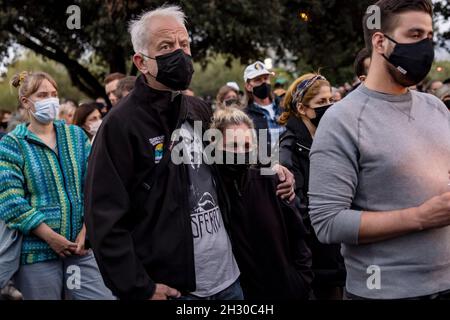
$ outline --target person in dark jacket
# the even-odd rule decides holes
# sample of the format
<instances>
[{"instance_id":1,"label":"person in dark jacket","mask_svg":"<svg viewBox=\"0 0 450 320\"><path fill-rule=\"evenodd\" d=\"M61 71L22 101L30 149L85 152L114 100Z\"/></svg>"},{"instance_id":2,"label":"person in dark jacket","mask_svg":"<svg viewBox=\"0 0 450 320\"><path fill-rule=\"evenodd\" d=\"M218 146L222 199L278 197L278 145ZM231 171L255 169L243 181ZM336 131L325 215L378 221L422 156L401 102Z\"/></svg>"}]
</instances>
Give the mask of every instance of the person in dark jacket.
<instances>
[{"instance_id":1,"label":"person in dark jacket","mask_svg":"<svg viewBox=\"0 0 450 320\"><path fill-rule=\"evenodd\" d=\"M210 128L218 129L224 137L216 142L216 151L222 155L223 164L219 164L219 170L229 196L231 207L229 218L231 239L236 259L241 272L240 282L243 289L245 299L253 300L274 299L307 300L310 294L310 287L313 277L311 269L311 253L305 242L306 236L306 231L300 214L294 206L277 198L274 191L278 182L276 175L263 175L261 169L250 167L251 159L251 151L254 147L253 131L254 127L252 120L243 112L235 108L232 107L216 111ZM239 162L240 155L245 161Z\"/></svg>"},{"instance_id":2,"label":"person in dark jacket","mask_svg":"<svg viewBox=\"0 0 450 320\"><path fill-rule=\"evenodd\" d=\"M188 32L185 27L185 15L178 6L164 6L144 14L130 24L130 30L134 51L133 62L142 74L136 81L134 90L114 107L102 124L94 142L88 168L85 202L87 231L101 272L108 287L121 299L149 299L162 300L175 298L221 300L230 299L237 300L242 299L242 292L239 282L239 272L226 228L228 208L225 191L219 181L216 167L197 161L199 154L201 161L203 132L207 128L212 116L211 107L200 99L183 95L181 91L189 87L193 72ZM293 179L288 179L279 191L290 197L287 189L292 186ZM180 146L183 152L177 153Z\"/></svg>"},{"instance_id":3,"label":"person in dark jacket","mask_svg":"<svg viewBox=\"0 0 450 320\"><path fill-rule=\"evenodd\" d=\"M287 131L280 137L280 162L294 173L296 184L297 206L300 210L310 234L308 242L313 254L313 270L315 277L313 284L314 295L318 299L342 299L342 288L345 283L345 268L340 252L340 246L334 245L324 245L319 242L311 226L308 210L309 157L309 155L315 132L321 118L333 101L330 83L322 76L315 74L306 74L295 80L286 93L284 104L285 111L280 118L280 123L287 126Z\"/></svg>"},{"instance_id":4,"label":"person in dark jacket","mask_svg":"<svg viewBox=\"0 0 450 320\"><path fill-rule=\"evenodd\" d=\"M278 151L278 144L280 135L284 132L285 128L277 122L282 111L279 105L279 98L273 94L271 86L271 79L275 74L267 69L264 63L257 61L246 68L244 72L245 90L246 102L244 111L252 120L258 135L258 140L266 129L267 131L267 156L269 157ZM259 165L266 165L265 161L260 161ZM266 155L259 154L260 160Z\"/></svg>"}]
</instances>

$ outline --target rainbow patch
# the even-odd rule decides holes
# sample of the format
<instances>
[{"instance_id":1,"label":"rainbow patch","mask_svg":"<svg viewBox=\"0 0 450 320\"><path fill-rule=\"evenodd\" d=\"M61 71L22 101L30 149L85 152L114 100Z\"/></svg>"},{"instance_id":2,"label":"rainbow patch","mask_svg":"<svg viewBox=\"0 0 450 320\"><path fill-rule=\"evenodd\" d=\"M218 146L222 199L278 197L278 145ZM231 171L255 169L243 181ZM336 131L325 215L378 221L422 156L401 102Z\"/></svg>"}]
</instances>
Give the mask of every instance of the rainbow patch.
<instances>
[{"instance_id":1,"label":"rainbow patch","mask_svg":"<svg viewBox=\"0 0 450 320\"><path fill-rule=\"evenodd\" d=\"M162 143L156 145L154 150L155 158L155 163L159 163L163 157L163 154L164 144Z\"/></svg>"}]
</instances>

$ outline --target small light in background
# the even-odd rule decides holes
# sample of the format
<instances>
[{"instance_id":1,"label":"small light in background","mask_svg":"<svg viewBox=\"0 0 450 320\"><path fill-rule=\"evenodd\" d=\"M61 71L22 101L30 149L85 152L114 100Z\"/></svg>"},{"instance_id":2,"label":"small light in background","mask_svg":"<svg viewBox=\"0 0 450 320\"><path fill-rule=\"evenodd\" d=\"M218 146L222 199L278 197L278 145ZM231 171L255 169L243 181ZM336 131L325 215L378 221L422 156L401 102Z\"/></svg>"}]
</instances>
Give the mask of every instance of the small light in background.
<instances>
[{"instance_id":1,"label":"small light in background","mask_svg":"<svg viewBox=\"0 0 450 320\"><path fill-rule=\"evenodd\" d=\"M305 12L300 12L299 15L299 17L302 21L307 22L309 21L309 15Z\"/></svg>"},{"instance_id":2,"label":"small light in background","mask_svg":"<svg viewBox=\"0 0 450 320\"><path fill-rule=\"evenodd\" d=\"M436 69L437 72L441 72L445 69L444 68L440 66L436 68Z\"/></svg>"},{"instance_id":3,"label":"small light in background","mask_svg":"<svg viewBox=\"0 0 450 320\"><path fill-rule=\"evenodd\" d=\"M273 59L271 58L266 58L264 61L264 63L267 69L269 69L269 70L273 68Z\"/></svg>"}]
</instances>

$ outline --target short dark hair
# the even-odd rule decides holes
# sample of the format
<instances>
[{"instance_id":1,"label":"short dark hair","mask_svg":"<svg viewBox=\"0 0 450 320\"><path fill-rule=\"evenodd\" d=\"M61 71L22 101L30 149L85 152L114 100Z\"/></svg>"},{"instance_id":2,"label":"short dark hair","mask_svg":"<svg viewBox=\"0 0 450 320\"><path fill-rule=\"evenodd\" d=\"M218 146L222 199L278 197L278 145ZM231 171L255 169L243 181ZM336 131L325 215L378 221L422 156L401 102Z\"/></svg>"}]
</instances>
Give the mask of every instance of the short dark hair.
<instances>
[{"instance_id":1,"label":"short dark hair","mask_svg":"<svg viewBox=\"0 0 450 320\"><path fill-rule=\"evenodd\" d=\"M104 84L105 85L113 81L122 79L126 77L127 76L121 73L115 72L117 73L113 73L109 74L105 77Z\"/></svg>"},{"instance_id":2,"label":"short dark hair","mask_svg":"<svg viewBox=\"0 0 450 320\"><path fill-rule=\"evenodd\" d=\"M284 84L279 82L275 82L274 87L276 89L285 87L284 86Z\"/></svg>"},{"instance_id":3,"label":"short dark hair","mask_svg":"<svg viewBox=\"0 0 450 320\"><path fill-rule=\"evenodd\" d=\"M379 32L388 33L393 31L397 25L396 15L410 11L415 11L424 12L433 17L433 5L431 0L380 0L374 4L380 9L381 27L380 29L369 28L368 19L372 17L372 13L369 12L364 15L363 22L364 37L366 46L371 56L373 51L372 42L372 37L375 32Z\"/></svg>"},{"instance_id":4,"label":"short dark hair","mask_svg":"<svg viewBox=\"0 0 450 320\"><path fill-rule=\"evenodd\" d=\"M123 93L132 91L134 88L137 77L135 76L129 76L122 78L118 83L117 88L115 91L115 93L118 99L120 99L123 97Z\"/></svg>"},{"instance_id":5,"label":"short dark hair","mask_svg":"<svg viewBox=\"0 0 450 320\"><path fill-rule=\"evenodd\" d=\"M85 103L80 105L77 109L74 115L73 124L78 126L81 127L85 124L87 118L90 114L96 110L100 110L102 106L101 104L95 102L91 102L89 103Z\"/></svg>"},{"instance_id":6,"label":"short dark hair","mask_svg":"<svg viewBox=\"0 0 450 320\"><path fill-rule=\"evenodd\" d=\"M358 78L362 76L367 76L368 72L364 63L364 62L367 58L371 58L371 54L367 48L362 48L358 53L355 59L354 64L354 69L355 73Z\"/></svg>"}]
</instances>

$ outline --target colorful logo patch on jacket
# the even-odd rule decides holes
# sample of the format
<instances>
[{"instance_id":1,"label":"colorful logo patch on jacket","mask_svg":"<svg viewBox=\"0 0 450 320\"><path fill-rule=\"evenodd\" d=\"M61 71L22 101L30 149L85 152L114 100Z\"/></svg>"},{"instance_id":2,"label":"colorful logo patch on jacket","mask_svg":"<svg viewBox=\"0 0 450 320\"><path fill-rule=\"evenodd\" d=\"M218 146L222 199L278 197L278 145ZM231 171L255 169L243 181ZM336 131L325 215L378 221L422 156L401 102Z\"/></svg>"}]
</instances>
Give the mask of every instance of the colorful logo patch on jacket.
<instances>
[{"instance_id":1,"label":"colorful logo patch on jacket","mask_svg":"<svg viewBox=\"0 0 450 320\"><path fill-rule=\"evenodd\" d=\"M155 163L159 163L163 157L163 154L164 144L161 143L156 146L155 147L154 153L155 155Z\"/></svg>"},{"instance_id":2,"label":"colorful logo patch on jacket","mask_svg":"<svg viewBox=\"0 0 450 320\"><path fill-rule=\"evenodd\" d=\"M152 145L154 149L155 163L159 163L163 157L164 143L165 136L158 136L158 137L152 138L149 139L149 141Z\"/></svg>"}]
</instances>

